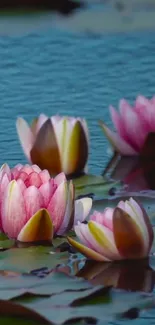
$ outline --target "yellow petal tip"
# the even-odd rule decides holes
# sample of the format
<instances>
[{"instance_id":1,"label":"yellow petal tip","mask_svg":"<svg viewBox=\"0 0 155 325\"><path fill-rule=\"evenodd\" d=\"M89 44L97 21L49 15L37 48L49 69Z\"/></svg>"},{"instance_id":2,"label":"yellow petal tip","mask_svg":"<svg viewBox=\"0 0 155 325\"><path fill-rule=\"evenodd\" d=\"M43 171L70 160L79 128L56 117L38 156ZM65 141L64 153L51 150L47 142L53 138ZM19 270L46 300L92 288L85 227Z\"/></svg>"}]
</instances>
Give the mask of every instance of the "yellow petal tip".
<instances>
[{"instance_id":1,"label":"yellow petal tip","mask_svg":"<svg viewBox=\"0 0 155 325\"><path fill-rule=\"evenodd\" d=\"M48 212L46 209L41 209L35 213L22 229L19 234L17 239L22 242L31 242L48 241L52 239L53 237L53 226L52 221Z\"/></svg>"}]
</instances>

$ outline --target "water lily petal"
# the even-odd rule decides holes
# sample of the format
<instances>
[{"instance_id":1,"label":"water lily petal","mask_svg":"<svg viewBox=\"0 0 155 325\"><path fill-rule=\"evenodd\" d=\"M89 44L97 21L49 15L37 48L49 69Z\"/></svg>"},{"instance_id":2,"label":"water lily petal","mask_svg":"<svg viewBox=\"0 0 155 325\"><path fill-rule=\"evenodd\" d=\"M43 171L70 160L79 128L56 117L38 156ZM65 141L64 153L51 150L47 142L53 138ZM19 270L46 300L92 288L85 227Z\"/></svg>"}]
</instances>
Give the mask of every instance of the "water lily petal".
<instances>
[{"instance_id":1,"label":"water lily petal","mask_svg":"<svg viewBox=\"0 0 155 325\"><path fill-rule=\"evenodd\" d=\"M37 165L33 164L35 165L32 165L27 164L23 166L22 167L20 170L20 172L24 172L28 175L35 171L36 172L38 173L42 171L41 170Z\"/></svg>"},{"instance_id":2,"label":"water lily petal","mask_svg":"<svg viewBox=\"0 0 155 325\"><path fill-rule=\"evenodd\" d=\"M75 200L75 212L74 221L74 225L76 225L78 221L83 222L86 218L90 212L92 207L92 200L93 199L85 197L87 198L78 199L80 200Z\"/></svg>"},{"instance_id":3,"label":"water lily petal","mask_svg":"<svg viewBox=\"0 0 155 325\"><path fill-rule=\"evenodd\" d=\"M69 243L78 251L87 257L94 260L99 261L109 261L106 257L85 246L78 242L74 240L70 237L67 237Z\"/></svg>"},{"instance_id":4,"label":"water lily petal","mask_svg":"<svg viewBox=\"0 0 155 325\"><path fill-rule=\"evenodd\" d=\"M48 170L50 174L57 174L61 172L61 167L60 156L59 152L56 138L53 126L50 119L48 119L43 125L39 131L37 137L33 146L30 153L31 158L33 163L37 164L41 169L46 169Z\"/></svg>"},{"instance_id":5,"label":"water lily petal","mask_svg":"<svg viewBox=\"0 0 155 325\"><path fill-rule=\"evenodd\" d=\"M139 95L136 100L135 106L135 110L138 114L138 115L145 126L148 133L155 130L155 120L154 109L154 105L152 101L151 101L145 97L141 95Z\"/></svg>"},{"instance_id":6,"label":"water lily petal","mask_svg":"<svg viewBox=\"0 0 155 325\"><path fill-rule=\"evenodd\" d=\"M118 207L116 207L114 211L113 220L113 225L114 237L117 248L122 256L123 257L127 259L141 258L145 256L144 241L139 227L131 217L124 211Z\"/></svg>"},{"instance_id":7,"label":"water lily petal","mask_svg":"<svg viewBox=\"0 0 155 325\"><path fill-rule=\"evenodd\" d=\"M58 186L64 181L66 181L66 177L64 172L62 172L58 174L54 179L54 183L58 185Z\"/></svg>"},{"instance_id":8,"label":"water lily petal","mask_svg":"<svg viewBox=\"0 0 155 325\"><path fill-rule=\"evenodd\" d=\"M25 190L24 195L25 206L27 215L27 220L28 220L39 210L44 207L44 201L42 195L39 190L34 186L30 186Z\"/></svg>"},{"instance_id":9,"label":"water lily petal","mask_svg":"<svg viewBox=\"0 0 155 325\"><path fill-rule=\"evenodd\" d=\"M17 164L13 169L12 167L11 172L13 176L13 179L17 179L21 169L23 168L23 165L22 164Z\"/></svg>"},{"instance_id":10,"label":"water lily petal","mask_svg":"<svg viewBox=\"0 0 155 325\"><path fill-rule=\"evenodd\" d=\"M58 187L55 192L51 199L47 208L48 212L49 211L54 227L54 232L56 233L60 227L62 223L64 218L67 205L67 195L68 197L67 188L67 182L62 182Z\"/></svg>"},{"instance_id":11,"label":"water lily petal","mask_svg":"<svg viewBox=\"0 0 155 325\"><path fill-rule=\"evenodd\" d=\"M53 227L51 219L49 214L47 210L45 209L41 209L34 214L25 225L20 232L17 238L19 241L24 242L29 242L46 241L51 240L53 237Z\"/></svg>"},{"instance_id":12,"label":"water lily petal","mask_svg":"<svg viewBox=\"0 0 155 325\"><path fill-rule=\"evenodd\" d=\"M41 188L40 186L39 190L43 197L44 201L44 206L47 207L50 201L50 200L54 193L57 187L54 183L54 182L51 178L51 180L41 185Z\"/></svg>"},{"instance_id":13,"label":"water lily petal","mask_svg":"<svg viewBox=\"0 0 155 325\"><path fill-rule=\"evenodd\" d=\"M39 173L40 180L41 178L42 183L45 183L49 181L51 177L50 176L49 172L46 170L44 170Z\"/></svg>"},{"instance_id":14,"label":"water lily petal","mask_svg":"<svg viewBox=\"0 0 155 325\"><path fill-rule=\"evenodd\" d=\"M33 185L34 186L38 188L42 185L42 181L40 177L40 175L35 172L32 172L32 173L28 175L27 179L25 181L25 185L28 187Z\"/></svg>"},{"instance_id":15,"label":"water lily petal","mask_svg":"<svg viewBox=\"0 0 155 325\"><path fill-rule=\"evenodd\" d=\"M47 117L46 115L42 113L43 114L40 114L37 120L36 128L36 132L38 133L40 129L43 125L48 119L48 115Z\"/></svg>"},{"instance_id":16,"label":"water lily petal","mask_svg":"<svg viewBox=\"0 0 155 325\"><path fill-rule=\"evenodd\" d=\"M34 136L29 126L26 121L22 118L18 118L16 124L17 131L21 145L23 149L25 154L29 160L31 160L30 153L31 150L34 143Z\"/></svg>"},{"instance_id":17,"label":"water lily petal","mask_svg":"<svg viewBox=\"0 0 155 325\"><path fill-rule=\"evenodd\" d=\"M113 230L113 215L114 209L109 207L107 207L102 213L97 211L95 211L94 210L93 215L90 216L90 220L95 221L100 224L101 224L106 227L110 229L111 230Z\"/></svg>"},{"instance_id":18,"label":"water lily petal","mask_svg":"<svg viewBox=\"0 0 155 325\"><path fill-rule=\"evenodd\" d=\"M121 117L119 113L115 110L113 106L110 106L109 109L110 110L111 118L116 130L120 136L122 138L126 141L127 141L126 137L126 133L125 131L123 122Z\"/></svg>"},{"instance_id":19,"label":"water lily petal","mask_svg":"<svg viewBox=\"0 0 155 325\"><path fill-rule=\"evenodd\" d=\"M12 175L10 167L9 168L8 163L7 165L6 163L2 165L0 169L0 180L2 180L3 176L6 174L9 180L10 181L11 181Z\"/></svg>"},{"instance_id":20,"label":"water lily petal","mask_svg":"<svg viewBox=\"0 0 155 325\"><path fill-rule=\"evenodd\" d=\"M104 123L100 121L99 123L103 131L111 144L116 151L123 155L137 155L138 153L126 142L115 132L111 131Z\"/></svg>"},{"instance_id":21,"label":"water lily petal","mask_svg":"<svg viewBox=\"0 0 155 325\"><path fill-rule=\"evenodd\" d=\"M114 239L113 232L106 227L93 221L89 221L88 224L89 229L91 233L99 245L102 247L103 251L103 255L105 255L108 259L113 260L117 260L121 259L121 257L118 250L117 250Z\"/></svg>"},{"instance_id":22,"label":"water lily petal","mask_svg":"<svg viewBox=\"0 0 155 325\"><path fill-rule=\"evenodd\" d=\"M68 188L67 199L67 204L65 214L62 223L60 225L59 229L57 230L57 234L60 235L62 235L69 230L72 229L74 222L74 196L75 196L73 183L71 180L68 185L67 183Z\"/></svg>"},{"instance_id":23,"label":"water lily petal","mask_svg":"<svg viewBox=\"0 0 155 325\"><path fill-rule=\"evenodd\" d=\"M143 237L144 238L146 239L148 245L149 240L149 237L147 229L144 221L143 214L143 213L139 205L131 198L130 197L129 201L125 201L125 209L126 213L130 216L139 227Z\"/></svg>"},{"instance_id":24,"label":"water lily petal","mask_svg":"<svg viewBox=\"0 0 155 325\"><path fill-rule=\"evenodd\" d=\"M126 104L126 101L122 99L120 102L121 112L122 119L126 133L128 139L128 143L137 151L139 151L144 143L146 137L148 132L144 123L140 116L133 108Z\"/></svg>"},{"instance_id":25,"label":"water lily petal","mask_svg":"<svg viewBox=\"0 0 155 325\"><path fill-rule=\"evenodd\" d=\"M145 210L139 201L138 203L137 200L132 198L131 197L129 201L130 201L132 205L132 207L135 207L136 212L137 210L137 215L139 215L141 219L141 221L139 221L139 225L141 222L141 226L145 229L144 236L145 245L147 253L148 254L152 246L152 243L154 238L154 234L152 226L149 218ZM148 237L147 235L148 232Z\"/></svg>"},{"instance_id":26,"label":"water lily petal","mask_svg":"<svg viewBox=\"0 0 155 325\"><path fill-rule=\"evenodd\" d=\"M8 185L10 181L8 178L7 174L4 174L0 182L0 211L1 211L1 207L4 196L4 194ZM0 230L3 231L1 216L1 212L0 214Z\"/></svg>"},{"instance_id":27,"label":"water lily petal","mask_svg":"<svg viewBox=\"0 0 155 325\"><path fill-rule=\"evenodd\" d=\"M91 232L88 226L88 224L85 224L78 222L78 225L75 226L74 229L77 236L82 242L85 245L89 248L104 256L109 260L109 256L108 258L107 255L103 246L99 243Z\"/></svg>"},{"instance_id":28,"label":"water lily petal","mask_svg":"<svg viewBox=\"0 0 155 325\"><path fill-rule=\"evenodd\" d=\"M67 130L70 135L66 136L66 144L64 153L63 158L63 169L66 174L78 173L82 171L83 171L84 168L87 161L88 155L88 144L87 139L85 135L85 132L82 125L80 121L76 121L71 131L69 125L68 126ZM69 124L69 121L66 122Z\"/></svg>"},{"instance_id":29,"label":"water lily petal","mask_svg":"<svg viewBox=\"0 0 155 325\"><path fill-rule=\"evenodd\" d=\"M9 184L6 189L3 199L1 208L2 226L3 228L5 233L11 238L17 238L18 235L20 231L23 227L26 221L27 221L24 200L20 187L15 180L14 180L9 183Z\"/></svg>"}]
</instances>

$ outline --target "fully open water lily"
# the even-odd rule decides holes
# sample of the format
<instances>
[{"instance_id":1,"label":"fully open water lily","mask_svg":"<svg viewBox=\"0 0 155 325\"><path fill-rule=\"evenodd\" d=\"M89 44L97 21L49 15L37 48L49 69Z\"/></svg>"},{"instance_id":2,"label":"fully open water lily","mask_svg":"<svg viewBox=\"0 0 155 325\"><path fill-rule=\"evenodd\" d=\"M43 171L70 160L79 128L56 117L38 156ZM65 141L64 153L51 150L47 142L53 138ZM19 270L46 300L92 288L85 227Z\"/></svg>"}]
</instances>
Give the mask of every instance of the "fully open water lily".
<instances>
[{"instance_id":1,"label":"fully open water lily","mask_svg":"<svg viewBox=\"0 0 155 325\"><path fill-rule=\"evenodd\" d=\"M83 221L90 211L92 204L92 200L89 198L84 198L80 200L74 200L74 187L72 181L68 182L67 181L64 173L61 173L54 178L51 178L47 170L42 170L36 165L17 165L11 170L7 164L4 164L0 170L0 229L9 236L8 237L17 239L20 241L27 242L52 239L53 233L61 235L72 228L73 225L77 224L78 220Z\"/></svg>"},{"instance_id":2,"label":"fully open water lily","mask_svg":"<svg viewBox=\"0 0 155 325\"><path fill-rule=\"evenodd\" d=\"M153 230L148 217L144 209L132 198L127 201L120 201L116 208L106 208L103 213L95 211L87 225L79 222L75 227L76 236L81 240L82 244L69 237L68 239L71 245L72 245L80 252L89 258L99 261L110 261L126 259L137 259L146 257L149 253L153 242Z\"/></svg>"},{"instance_id":3,"label":"fully open water lily","mask_svg":"<svg viewBox=\"0 0 155 325\"><path fill-rule=\"evenodd\" d=\"M16 126L17 126L17 130L20 141L25 154L30 162L38 165L42 169L47 169L51 175L55 175L63 171L67 175L74 174L78 174L84 171L87 162L88 156L88 150L89 140L87 124L85 120L80 118L53 116L50 118L43 114L42 114L29 126L23 118L18 118Z\"/></svg>"},{"instance_id":4,"label":"fully open water lily","mask_svg":"<svg viewBox=\"0 0 155 325\"><path fill-rule=\"evenodd\" d=\"M126 100L122 99L119 104L119 113L110 105L110 111L112 120L114 125L117 132L114 132L107 127L103 122L100 122L100 125L105 134L106 135L115 151L119 152L122 155L138 155L141 151L149 133L151 132L155 132L155 97L149 100L143 96L138 96L135 102L134 107L131 107Z\"/></svg>"}]
</instances>

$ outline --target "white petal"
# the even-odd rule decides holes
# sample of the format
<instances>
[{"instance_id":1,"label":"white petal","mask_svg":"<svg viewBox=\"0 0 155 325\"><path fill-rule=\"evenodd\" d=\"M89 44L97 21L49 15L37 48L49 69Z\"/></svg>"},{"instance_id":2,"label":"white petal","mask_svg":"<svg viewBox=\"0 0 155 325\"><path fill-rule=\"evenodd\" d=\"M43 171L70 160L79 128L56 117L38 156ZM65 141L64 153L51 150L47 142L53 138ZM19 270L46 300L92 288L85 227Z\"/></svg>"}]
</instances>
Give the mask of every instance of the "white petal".
<instances>
[{"instance_id":1,"label":"white petal","mask_svg":"<svg viewBox=\"0 0 155 325\"><path fill-rule=\"evenodd\" d=\"M75 201L75 212L74 221L74 225L76 225L78 221L83 222L86 218L90 212L92 207L92 200L93 199L85 197L87 198L83 198Z\"/></svg>"}]
</instances>

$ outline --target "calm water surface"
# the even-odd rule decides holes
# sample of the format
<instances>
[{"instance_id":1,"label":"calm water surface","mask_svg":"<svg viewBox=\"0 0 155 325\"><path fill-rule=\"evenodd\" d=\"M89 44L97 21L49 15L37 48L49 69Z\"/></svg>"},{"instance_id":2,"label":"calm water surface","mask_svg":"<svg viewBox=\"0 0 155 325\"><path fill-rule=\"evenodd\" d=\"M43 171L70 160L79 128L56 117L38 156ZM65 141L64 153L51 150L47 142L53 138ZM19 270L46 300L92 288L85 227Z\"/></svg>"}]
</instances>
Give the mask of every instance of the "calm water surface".
<instances>
[{"instance_id":1,"label":"calm water surface","mask_svg":"<svg viewBox=\"0 0 155 325\"><path fill-rule=\"evenodd\" d=\"M154 33L128 34L127 35L97 36L90 35L86 36L78 34L74 35L68 32L57 31L53 29L47 31L20 37L0 37L0 119L1 123L0 132L0 165L5 161L12 165L26 162L16 134L15 122L17 116L22 116L29 121L42 112L51 115L59 113L86 117L90 128L91 138L91 145L89 165L89 172L100 174L108 158L107 143L98 125L98 119L102 119L110 125L110 120L108 110L110 104L117 106L120 98L124 97L128 99L132 102L139 93L143 94L147 96L152 96L155 92L155 42Z\"/></svg>"}]
</instances>

